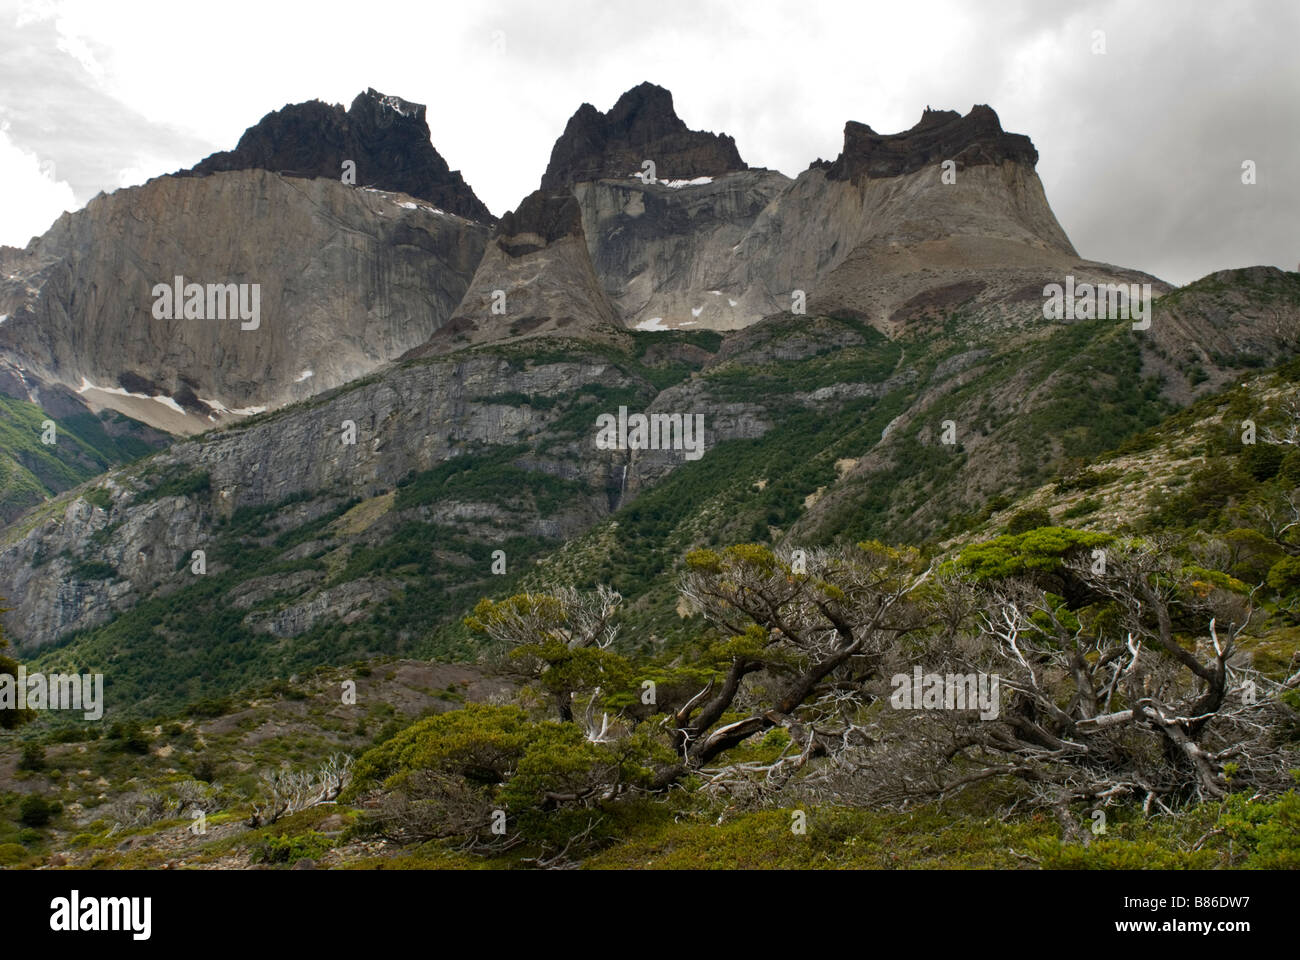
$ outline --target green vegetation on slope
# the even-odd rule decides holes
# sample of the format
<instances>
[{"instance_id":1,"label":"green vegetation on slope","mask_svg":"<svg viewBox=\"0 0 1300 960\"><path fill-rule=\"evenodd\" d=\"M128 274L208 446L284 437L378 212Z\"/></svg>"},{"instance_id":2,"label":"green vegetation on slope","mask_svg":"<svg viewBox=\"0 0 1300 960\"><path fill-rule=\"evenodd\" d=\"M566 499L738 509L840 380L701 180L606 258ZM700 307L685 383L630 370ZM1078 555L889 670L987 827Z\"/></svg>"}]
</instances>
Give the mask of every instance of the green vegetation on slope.
<instances>
[{"instance_id":1,"label":"green vegetation on slope","mask_svg":"<svg viewBox=\"0 0 1300 960\"><path fill-rule=\"evenodd\" d=\"M119 414L106 411L97 416L87 413L56 420L36 405L0 395L0 523L7 522L40 500L76 486L115 465L132 461L158 449L138 437L141 426ZM54 444L41 442L47 420L54 422Z\"/></svg>"}]
</instances>

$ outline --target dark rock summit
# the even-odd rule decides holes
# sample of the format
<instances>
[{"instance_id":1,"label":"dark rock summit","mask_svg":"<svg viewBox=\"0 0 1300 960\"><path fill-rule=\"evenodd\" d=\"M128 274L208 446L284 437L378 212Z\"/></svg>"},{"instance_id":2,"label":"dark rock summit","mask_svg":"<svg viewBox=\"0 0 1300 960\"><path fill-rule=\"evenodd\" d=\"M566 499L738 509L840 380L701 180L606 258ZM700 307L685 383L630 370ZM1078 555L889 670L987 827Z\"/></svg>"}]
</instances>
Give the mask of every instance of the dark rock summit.
<instances>
[{"instance_id":1,"label":"dark rock summit","mask_svg":"<svg viewBox=\"0 0 1300 960\"><path fill-rule=\"evenodd\" d=\"M976 105L964 118L958 112L926 109L920 121L912 129L896 134L880 135L864 124L849 120L845 127L843 151L835 161L817 161L811 166L824 169L828 178L834 180L855 180L863 176L874 178L900 176L949 159L956 161L957 169L1012 160L1033 167L1037 161L1037 152L1028 136L1003 132L996 112L988 105Z\"/></svg>"},{"instance_id":2,"label":"dark rock summit","mask_svg":"<svg viewBox=\"0 0 1300 960\"><path fill-rule=\"evenodd\" d=\"M355 161L357 184L405 194L428 201L441 209L477 221L490 223L495 220L458 171L452 171L430 142L430 131L424 115L427 107L369 89L355 98L349 109L316 101L288 105L267 115L243 134L235 150L213 154L179 176L206 176L214 173L257 168L296 177L340 179L345 160Z\"/></svg>"},{"instance_id":3,"label":"dark rock summit","mask_svg":"<svg viewBox=\"0 0 1300 960\"><path fill-rule=\"evenodd\" d=\"M569 192L537 190L523 200L517 210L506 213L499 223L496 235L497 246L510 256L516 258L541 249L566 236L583 237L581 208L576 197Z\"/></svg>"},{"instance_id":4,"label":"dark rock summit","mask_svg":"<svg viewBox=\"0 0 1300 960\"><path fill-rule=\"evenodd\" d=\"M604 178L624 178L641 171L643 160L653 160L659 179L691 179L746 170L731 136L689 130L675 112L670 91L646 81L623 94L609 112L603 114L585 102L570 119L554 148L540 187L544 190L554 190Z\"/></svg>"}]
</instances>

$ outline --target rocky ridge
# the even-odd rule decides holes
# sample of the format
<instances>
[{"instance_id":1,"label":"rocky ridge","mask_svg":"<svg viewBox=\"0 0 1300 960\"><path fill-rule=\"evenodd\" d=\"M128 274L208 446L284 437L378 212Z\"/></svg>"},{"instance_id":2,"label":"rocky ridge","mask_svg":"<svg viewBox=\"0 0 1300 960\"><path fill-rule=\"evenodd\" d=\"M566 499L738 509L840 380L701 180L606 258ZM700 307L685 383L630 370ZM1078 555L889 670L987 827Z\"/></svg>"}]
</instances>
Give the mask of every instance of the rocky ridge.
<instances>
[{"instance_id":1,"label":"rocky ridge","mask_svg":"<svg viewBox=\"0 0 1300 960\"><path fill-rule=\"evenodd\" d=\"M543 190L569 189L579 183L608 178L618 179L643 172L644 160L653 162L657 179L682 180L716 176L747 169L729 135L689 130L675 112L671 92L647 81L624 93L606 114L585 102L571 118L553 148L550 161L540 183Z\"/></svg>"}]
</instances>

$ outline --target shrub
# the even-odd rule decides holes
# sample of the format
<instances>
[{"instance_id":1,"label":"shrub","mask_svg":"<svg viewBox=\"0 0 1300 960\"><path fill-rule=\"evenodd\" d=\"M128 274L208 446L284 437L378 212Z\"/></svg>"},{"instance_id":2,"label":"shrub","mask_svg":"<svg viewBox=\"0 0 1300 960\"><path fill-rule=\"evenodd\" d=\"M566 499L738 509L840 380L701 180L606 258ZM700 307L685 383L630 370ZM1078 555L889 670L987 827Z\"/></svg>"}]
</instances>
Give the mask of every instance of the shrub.
<instances>
[{"instance_id":1,"label":"shrub","mask_svg":"<svg viewBox=\"0 0 1300 960\"><path fill-rule=\"evenodd\" d=\"M149 742L136 721L119 721L110 728L109 735L111 739L118 741L118 748L127 752L143 755L149 752Z\"/></svg>"},{"instance_id":2,"label":"shrub","mask_svg":"<svg viewBox=\"0 0 1300 960\"><path fill-rule=\"evenodd\" d=\"M1240 457L1244 471L1258 481L1262 482L1274 478L1281 468L1286 454L1282 447L1272 444L1257 443L1243 447Z\"/></svg>"},{"instance_id":3,"label":"shrub","mask_svg":"<svg viewBox=\"0 0 1300 960\"><path fill-rule=\"evenodd\" d=\"M34 742L28 742L23 746L20 758L17 766L19 770L38 771L45 768L45 752L42 746Z\"/></svg>"},{"instance_id":4,"label":"shrub","mask_svg":"<svg viewBox=\"0 0 1300 960\"><path fill-rule=\"evenodd\" d=\"M1267 580L1270 587L1283 592L1289 592L1300 586L1300 557L1292 557L1288 556L1277 561L1269 570Z\"/></svg>"},{"instance_id":5,"label":"shrub","mask_svg":"<svg viewBox=\"0 0 1300 960\"><path fill-rule=\"evenodd\" d=\"M1132 841L1120 839L1105 839L1097 841L1086 847L1076 844L1067 844L1053 838L1032 840L1025 845L1041 858L1041 868L1051 870L1073 869L1080 870L1135 870L1208 869L1214 865L1217 856L1213 851L1205 850L1189 853L1169 849L1167 845L1153 841Z\"/></svg>"},{"instance_id":6,"label":"shrub","mask_svg":"<svg viewBox=\"0 0 1300 960\"><path fill-rule=\"evenodd\" d=\"M110 491L104 488L97 488L87 492L84 496L84 499L94 505L106 511L110 509L112 501L112 496Z\"/></svg>"},{"instance_id":7,"label":"shrub","mask_svg":"<svg viewBox=\"0 0 1300 960\"><path fill-rule=\"evenodd\" d=\"M1044 506L1025 509L1017 512L1010 519L1007 526L1007 533L1014 536L1036 529L1052 526L1052 519L1049 511Z\"/></svg>"},{"instance_id":8,"label":"shrub","mask_svg":"<svg viewBox=\"0 0 1300 960\"><path fill-rule=\"evenodd\" d=\"M53 816L54 812L49 802L42 796L38 794L31 794L21 800L19 822L33 828L45 826Z\"/></svg>"},{"instance_id":9,"label":"shrub","mask_svg":"<svg viewBox=\"0 0 1300 960\"><path fill-rule=\"evenodd\" d=\"M221 716L230 711L232 704L228 698L219 698L207 697L195 701L186 708L186 715L192 718L212 718Z\"/></svg>"},{"instance_id":10,"label":"shrub","mask_svg":"<svg viewBox=\"0 0 1300 960\"><path fill-rule=\"evenodd\" d=\"M1058 493L1089 490L1119 479L1122 472L1116 469L1098 470L1090 468L1080 462L1078 465L1072 464L1073 469L1063 473L1056 481L1056 489Z\"/></svg>"},{"instance_id":11,"label":"shrub","mask_svg":"<svg viewBox=\"0 0 1300 960\"><path fill-rule=\"evenodd\" d=\"M269 837L253 850L252 856L253 862L270 863L295 863L304 859L317 859L327 851L332 845L330 838L314 830L308 830L306 834L290 837L285 834Z\"/></svg>"},{"instance_id":12,"label":"shrub","mask_svg":"<svg viewBox=\"0 0 1300 960\"><path fill-rule=\"evenodd\" d=\"M1249 853L1244 866L1255 869L1300 869L1300 794L1292 791L1271 802L1251 800L1246 793L1235 794L1228 798L1226 810L1218 823L1227 836Z\"/></svg>"},{"instance_id":13,"label":"shrub","mask_svg":"<svg viewBox=\"0 0 1300 960\"><path fill-rule=\"evenodd\" d=\"M531 841L563 845L566 839L581 831L590 810L557 808L557 797L587 797L594 786L612 779L631 786L645 786L653 775L648 763L654 751L645 738L634 735L613 744L589 742L576 724L532 721L520 707L474 704L417 722L386 743L367 752L357 761L354 782L342 799L346 801L376 790L385 795L376 816L381 833L405 841L486 833L495 809L510 811L511 829Z\"/></svg>"},{"instance_id":14,"label":"shrub","mask_svg":"<svg viewBox=\"0 0 1300 960\"><path fill-rule=\"evenodd\" d=\"M967 569L978 579L997 578L1058 570L1066 556L1112 542L1114 538L1105 534L1055 527L1044 527L1017 535L1004 535L987 542L969 545L962 550L956 562L957 566Z\"/></svg>"},{"instance_id":15,"label":"shrub","mask_svg":"<svg viewBox=\"0 0 1300 960\"><path fill-rule=\"evenodd\" d=\"M1283 459L1278 474L1279 478L1292 487L1300 485L1300 450L1291 450Z\"/></svg>"},{"instance_id":16,"label":"shrub","mask_svg":"<svg viewBox=\"0 0 1300 960\"><path fill-rule=\"evenodd\" d=\"M217 778L218 774L216 766L210 757L204 755L199 758L192 771L195 780L207 783L211 783Z\"/></svg>"},{"instance_id":17,"label":"shrub","mask_svg":"<svg viewBox=\"0 0 1300 960\"><path fill-rule=\"evenodd\" d=\"M117 578L117 569L110 564L98 561L90 561L83 559L78 559L72 565L68 576L74 579L84 581L113 580Z\"/></svg>"},{"instance_id":18,"label":"shrub","mask_svg":"<svg viewBox=\"0 0 1300 960\"><path fill-rule=\"evenodd\" d=\"M1092 497L1086 497L1078 503L1069 508L1062 513L1062 519L1073 519L1091 514L1097 510L1103 505L1100 499Z\"/></svg>"},{"instance_id":19,"label":"shrub","mask_svg":"<svg viewBox=\"0 0 1300 960\"><path fill-rule=\"evenodd\" d=\"M99 729L93 724L80 724L63 727L50 734L48 742L57 743L76 743L97 740L100 735Z\"/></svg>"}]
</instances>

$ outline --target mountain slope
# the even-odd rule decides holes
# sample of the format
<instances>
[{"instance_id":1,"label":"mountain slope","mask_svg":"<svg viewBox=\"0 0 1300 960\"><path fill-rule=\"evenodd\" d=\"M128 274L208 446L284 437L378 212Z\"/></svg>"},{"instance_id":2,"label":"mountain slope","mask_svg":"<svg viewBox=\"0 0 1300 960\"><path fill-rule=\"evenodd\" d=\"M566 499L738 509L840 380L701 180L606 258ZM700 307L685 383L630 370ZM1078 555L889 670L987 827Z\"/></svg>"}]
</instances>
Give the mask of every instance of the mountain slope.
<instances>
[{"instance_id":1,"label":"mountain slope","mask_svg":"<svg viewBox=\"0 0 1300 960\"><path fill-rule=\"evenodd\" d=\"M679 558L694 545L751 540L806 546L849 538L935 539L998 497L1009 498L1056 474L1071 457L1092 457L1156 422L1172 405L1153 376L1141 389L1141 333L1114 321L1078 321L972 340L972 324L953 315L942 332L892 340L855 318L779 317L732 334L629 334L608 343L559 339L478 346L410 360L325 395L184 443L69 494L13 523L0 537L0 593L11 601L6 628L26 653L56 643L57 662L106 662L142 696L167 689L233 681L252 660L273 672L313 662L339 662L363 653L467 652L466 639L453 625L478 595L500 590L544 559L535 576L576 584L606 582L650 606L670 592ZM705 417L703 457L692 461L683 450L599 449L595 443L597 416L627 411ZM208 572L196 577L189 559L196 548L206 550ZM492 550L506 551L507 575L492 574ZM941 442L946 418L957 425L956 444Z\"/></svg>"}]
</instances>

